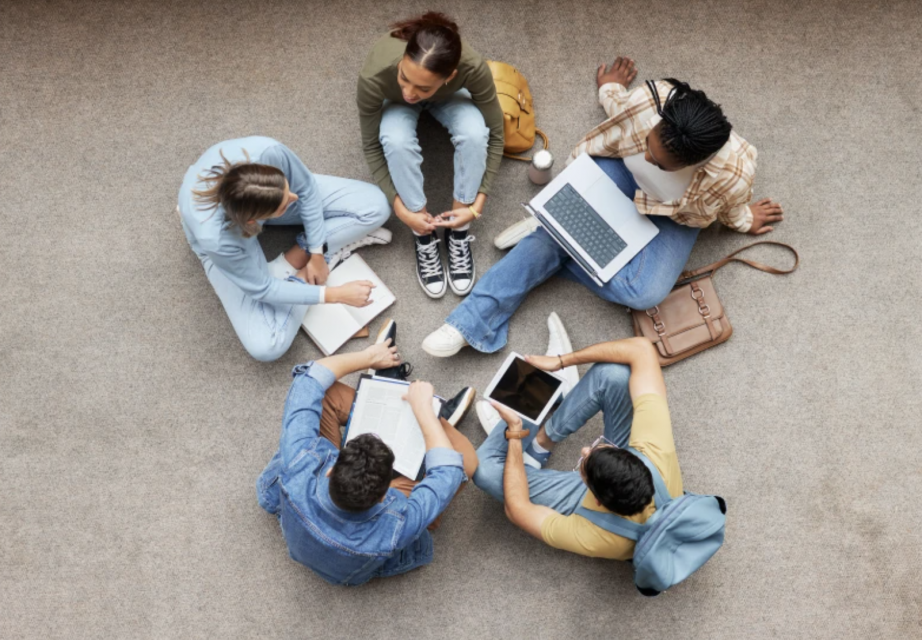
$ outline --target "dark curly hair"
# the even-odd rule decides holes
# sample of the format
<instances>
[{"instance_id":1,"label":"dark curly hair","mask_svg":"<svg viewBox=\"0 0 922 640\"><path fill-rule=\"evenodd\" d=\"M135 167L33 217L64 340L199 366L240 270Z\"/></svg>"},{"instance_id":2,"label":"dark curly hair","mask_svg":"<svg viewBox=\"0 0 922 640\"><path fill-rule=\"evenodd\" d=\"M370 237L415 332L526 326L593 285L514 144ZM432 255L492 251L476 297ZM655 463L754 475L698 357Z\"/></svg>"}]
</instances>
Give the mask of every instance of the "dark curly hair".
<instances>
[{"instance_id":1,"label":"dark curly hair","mask_svg":"<svg viewBox=\"0 0 922 640\"><path fill-rule=\"evenodd\" d=\"M666 81L672 84L674 88L661 110L662 124L660 128L660 138L667 151L686 166L694 165L703 161L718 151L729 139L732 127L719 105L710 100L703 91L692 89L688 84L669 77Z\"/></svg>"},{"instance_id":2,"label":"dark curly hair","mask_svg":"<svg viewBox=\"0 0 922 640\"><path fill-rule=\"evenodd\" d=\"M394 460L394 454L388 446L378 438L370 434L363 434L348 442L340 452L331 472L329 484L330 496L335 505L342 509L353 512L365 511L379 502L386 493L390 484Z\"/></svg>"},{"instance_id":3,"label":"dark curly hair","mask_svg":"<svg viewBox=\"0 0 922 640\"><path fill-rule=\"evenodd\" d=\"M587 485L599 502L609 510L621 516L631 516L642 512L654 497L654 486L651 472L639 458L625 449L610 447L598 447L592 451L586 459L583 468Z\"/></svg>"}]
</instances>

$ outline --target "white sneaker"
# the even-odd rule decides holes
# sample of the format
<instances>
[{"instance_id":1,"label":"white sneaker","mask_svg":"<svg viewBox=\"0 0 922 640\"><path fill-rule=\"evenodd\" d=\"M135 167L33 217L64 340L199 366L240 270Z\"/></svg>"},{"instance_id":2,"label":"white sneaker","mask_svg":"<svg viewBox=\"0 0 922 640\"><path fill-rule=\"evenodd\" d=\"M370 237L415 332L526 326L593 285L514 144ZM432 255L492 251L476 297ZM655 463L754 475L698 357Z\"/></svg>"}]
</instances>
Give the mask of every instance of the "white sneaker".
<instances>
[{"instance_id":1,"label":"white sneaker","mask_svg":"<svg viewBox=\"0 0 922 640\"><path fill-rule=\"evenodd\" d=\"M528 235L534 232L539 227L539 223L536 218L530 216L509 227L496 236L494 243L495 247L499 249L507 249L513 247L521 240Z\"/></svg>"},{"instance_id":2,"label":"white sneaker","mask_svg":"<svg viewBox=\"0 0 922 640\"><path fill-rule=\"evenodd\" d=\"M392 232L384 228L379 228L372 231L362 238L345 246L335 253L331 255L328 263L329 269L333 268L346 259L356 250L363 247L375 245L388 245L392 240Z\"/></svg>"},{"instance_id":3,"label":"white sneaker","mask_svg":"<svg viewBox=\"0 0 922 640\"><path fill-rule=\"evenodd\" d=\"M422 349L432 356L445 358L455 355L464 347L469 345L461 334L453 327L447 324L443 324L440 328L433 332L422 342Z\"/></svg>"},{"instance_id":4,"label":"white sneaker","mask_svg":"<svg viewBox=\"0 0 922 640\"><path fill-rule=\"evenodd\" d=\"M286 259L284 253L280 253L276 259L268 263L268 267L270 275L275 278L285 280L291 276L296 275L297 271Z\"/></svg>"},{"instance_id":5,"label":"white sneaker","mask_svg":"<svg viewBox=\"0 0 922 640\"><path fill-rule=\"evenodd\" d=\"M482 427L488 436L489 436L496 427L502 422L502 418L493 406L486 400L479 400L475 405L475 410ZM541 469L542 465L530 455L523 450L523 462L527 465L537 469Z\"/></svg>"},{"instance_id":6,"label":"white sneaker","mask_svg":"<svg viewBox=\"0 0 922 640\"><path fill-rule=\"evenodd\" d=\"M488 436L493 430L502 420L500 415L492 405L486 400L478 400L475 405L475 410L482 427Z\"/></svg>"},{"instance_id":7,"label":"white sneaker","mask_svg":"<svg viewBox=\"0 0 922 640\"><path fill-rule=\"evenodd\" d=\"M546 355L551 356L558 356L572 352L572 346L567 333L557 313L553 312L548 317L547 324L549 331L549 337ZM565 384L563 391L563 396L565 396L576 386L579 381L579 375L576 365L571 365L556 373L564 378Z\"/></svg>"},{"instance_id":8,"label":"white sneaker","mask_svg":"<svg viewBox=\"0 0 922 640\"><path fill-rule=\"evenodd\" d=\"M343 251L353 252L360 248L375 245L386 245L391 243L392 239L392 231L382 227L372 231L362 238L343 247Z\"/></svg>"}]
</instances>

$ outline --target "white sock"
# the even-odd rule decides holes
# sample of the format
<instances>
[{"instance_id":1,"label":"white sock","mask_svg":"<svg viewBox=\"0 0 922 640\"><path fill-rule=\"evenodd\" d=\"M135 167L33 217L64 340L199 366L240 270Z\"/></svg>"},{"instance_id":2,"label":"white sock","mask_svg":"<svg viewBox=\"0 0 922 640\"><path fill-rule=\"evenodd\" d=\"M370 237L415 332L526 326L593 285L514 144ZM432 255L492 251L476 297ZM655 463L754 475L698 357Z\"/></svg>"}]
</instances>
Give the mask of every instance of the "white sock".
<instances>
[{"instance_id":1,"label":"white sock","mask_svg":"<svg viewBox=\"0 0 922 640\"><path fill-rule=\"evenodd\" d=\"M536 437L531 443L529 448L533 450L536 453L540 455L550 453L550 451L541 446L537 441Z\"/></svg>"}]
</instances>

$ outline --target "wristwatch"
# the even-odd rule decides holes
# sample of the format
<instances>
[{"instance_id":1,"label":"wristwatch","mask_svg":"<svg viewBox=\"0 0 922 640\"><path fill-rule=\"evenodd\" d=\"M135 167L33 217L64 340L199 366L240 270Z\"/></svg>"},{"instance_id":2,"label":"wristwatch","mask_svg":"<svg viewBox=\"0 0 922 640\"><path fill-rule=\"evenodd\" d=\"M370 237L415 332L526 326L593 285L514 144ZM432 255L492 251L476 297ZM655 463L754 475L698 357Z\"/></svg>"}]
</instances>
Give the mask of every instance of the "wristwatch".
<instances>
[{"instance_id":1,"label":"wristwatch","mask_svg":"<svg viewBox=\"0 0 922 640\"><path fill-rule=\"evenodd\" d=\"M527 429L522 429L518 431L514 432L510 432L508 425L505 430L505 438L508 440L513 439L517 439L521 440L529 436L531 430Z\"/></svg>"}]
</instances>

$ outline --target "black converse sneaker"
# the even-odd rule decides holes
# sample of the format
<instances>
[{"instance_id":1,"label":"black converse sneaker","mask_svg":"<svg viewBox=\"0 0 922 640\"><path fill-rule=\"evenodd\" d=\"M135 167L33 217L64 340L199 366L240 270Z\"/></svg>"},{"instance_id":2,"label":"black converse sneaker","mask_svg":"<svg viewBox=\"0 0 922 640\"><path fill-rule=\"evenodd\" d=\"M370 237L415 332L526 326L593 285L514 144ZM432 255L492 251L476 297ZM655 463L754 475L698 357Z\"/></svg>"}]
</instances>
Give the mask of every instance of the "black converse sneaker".
<instances>
[{"instance_id":1,"label":"black converse sneaker","mask_svg":"<svg viewBox=\"0 0 922 640\"><path fill-rule=\"evenodd\" d=\"M463 296L469 293L475 283L475 269L470 244L476 238L469 236L467 230L455 230L447 229L446 238L448 250L448 275L449 285L455 294Z\"/></svg>"},{"instance_id":2,"label":"black converse sneaker","mask_svg":"<svg viewBox=\"0 0 922 640\"><path fill-rule=\"evenodd\" d=\"M446 292L445 274L441 259L438 236L434 233L415 237L417 268L418 279L425 293L432 298L442 298Z\"/></svg>"},{"instance_id":3,"label":"black converse sneaker","mask_svg":"<svg viewBox=\"0 0 922 640\"><path fill-rule=\"evenodd\" d=\"M396 366L378 370L372 369L368 369L368 374L380 377L384 377L406 381L412 372L413 366L409 363L405 362ZM384 343L389 337L391 340L390 347L396 346L396 322L391 319L387 319L382 326L376 339L375 344L379 344Z\"/></svg>"}]
</instances>

